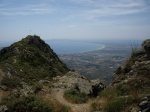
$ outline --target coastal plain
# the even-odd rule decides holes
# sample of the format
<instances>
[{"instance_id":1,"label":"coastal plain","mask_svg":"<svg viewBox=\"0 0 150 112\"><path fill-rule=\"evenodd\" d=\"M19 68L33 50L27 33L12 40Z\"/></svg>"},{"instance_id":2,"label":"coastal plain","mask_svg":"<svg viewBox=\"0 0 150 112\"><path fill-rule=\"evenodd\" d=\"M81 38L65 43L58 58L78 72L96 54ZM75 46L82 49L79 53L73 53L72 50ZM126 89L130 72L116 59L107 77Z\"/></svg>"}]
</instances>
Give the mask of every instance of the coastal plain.
<instances>
[{"instance_id":1,"label":"coastal plain","mask_svg":"<svg viewBox=\"0 0 150 112\"><path fill-rule=\"evenodd\" d=\"M130 52L131 54L132 49L138 49L141 43L139 42L135 44L133 44L133 42L128 41L106 41L102 42L99 42L100 44L105 45L105 48L87 52L76 53L68 54L63 54L59 55L59 57L70 69L78 71L90 79L96 79L98 78L102 80L105 84L109 84L113 79L113 74L116 69L117 68L122 65L127 58L130 57ZM134 42L135 43L135 40Z\"/></svg>"}]
</instances>

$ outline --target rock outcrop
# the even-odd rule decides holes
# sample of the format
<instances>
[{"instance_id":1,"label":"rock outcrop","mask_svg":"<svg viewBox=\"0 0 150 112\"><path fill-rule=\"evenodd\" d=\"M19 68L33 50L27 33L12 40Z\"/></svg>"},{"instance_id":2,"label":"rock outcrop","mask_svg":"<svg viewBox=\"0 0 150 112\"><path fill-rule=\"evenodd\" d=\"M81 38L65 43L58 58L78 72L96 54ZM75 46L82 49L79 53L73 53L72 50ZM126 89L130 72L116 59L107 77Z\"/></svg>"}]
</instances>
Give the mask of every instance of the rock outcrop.
<instances>
[{"instance_id":1,"label":"rock outcrop","mask_svg":"<svg viewBox=\"0 0 150 112\"><path fill-rule=\"evenodd\" d=\"M139 106L140 107L136 107L137 109L140 108L139 112L149 112L150 110L150 96L148 96L150 92L150 39L146 39L142 44L142 45L141 49L137 50L135 50L133 49L131 56L128 60L126 60L125 64L117 69L115 72L114 77L114 81L111 86L113 87L117 86L119 90L117 91L123 91L127 97L128 96L129 96L134 98L135 96L141 98L142 96L146 96L141 102L136 102L136 104L140 103Z\"/></svg>"},{"instance_id":2,"label":"rock outcrop","mask_svg":"<svg viewBox=\"0 0 150 112\"><path fill-rule=\"evenodd\" d=\"M140 112L149 112L150 110L150 96L147 96L143 98L139 105L140 109Z\"/></svg>"},{"instance_id":3,"label":"rock outcrop","mask_svg":"<svg viewBox=\"0 0 150 112\"><path fill-rule=\"evenodd\" d=\"M124 65L118 68L115 72L114 77L115 75L115 81L117 82L116 80L123 80L129 78L145 78L150 79L150 39L145 40L142 44L142 45L141 49L137 50L133 50L130 58L126 61Z\"/></svg>"},{"instance_id":4,"label":"rock outcrop","mask_svg":"<svg viewBox=\"0 0 150 112\"><path fill-rule=\"evenodd\" d=\"M92 95L97 96L100 91L104 89L104 85L102 84L100 80L89 80L83 76L81 75L77 72L71 72L71 71L66 74L67 75L62 76L58 76L52 79L56 80L54 81L56 82L52 85L56 88L75 89L80 92L84 93L88 95Z\"/></svg>"}]
</instances>

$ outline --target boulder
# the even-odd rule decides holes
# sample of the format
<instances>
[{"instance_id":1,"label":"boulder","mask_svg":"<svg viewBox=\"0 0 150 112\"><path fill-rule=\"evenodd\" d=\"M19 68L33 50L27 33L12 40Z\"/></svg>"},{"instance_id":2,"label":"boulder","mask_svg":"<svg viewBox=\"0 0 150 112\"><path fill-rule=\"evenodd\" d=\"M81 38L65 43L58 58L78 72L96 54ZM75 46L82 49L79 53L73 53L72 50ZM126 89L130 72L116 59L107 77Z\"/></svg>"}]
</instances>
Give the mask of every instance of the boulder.
<instances>
[{"instance_id":1,"label":"boulder","mask_svg":"<svg viewBox=\"0 0 150 112\"><path fill-rule=\"evenodd\" d=\"M97 96L98 96L99 92L104 89L104 84L102 84L100 80L93 80L91 81L92 87L92 95Z\"/></svg>"},{"instance_id":2,"label":"boulder","mask_svg":"<svg viewBox=\"0 0 150 112\"><path fill-rule=\"evenodd\" d=\"M142 44L142 48L146 51L149 51L150 53L150 39L145 40Z\"/></svg>"},{"instance_id":3,"label":"boulder","mask_svg":"<svg viewBox=\"0 0 150 112\"><path fill-rule=\"evenodd\" d=\"M150 112L150 96L147 96L143 98L139 105L140 109L141 112Z\"/></svg>"},{"instance_id":4,"label":"boulder","mask_svg":"<svg viewBox=\"0 0 150 112\"><path fill-rule=\"evenodd\" d=\"M8 89L6 86L2 85L0 85L0 89L4 91L7 91Z\"/></svg>"},{"instance_id":5,"label":"boulder","mask_svg":"<svg viewBox=\"0 0 150 112\"><path fill-rule=\"evenodd\" d=\"M9 111L6 105L1 105L0 108L0 112L9 112Z\"/></svg>"},{"instance_id":6,"label":"boulder","mask_svg":"<svg viewBox=\"0 0 150 112\"><path fill-rule=\"evenodd\" d=\"M54 78L55 82L53 85L53 86L57 88L60 88L65 89L63 88L70 89L75 89L79 91L80 92L84 93L88 95L92 95L97 96L100 91L104 89L104 85L102 84L100 80L89 80L77 72L71 72L71 71L66 74L67 75L62 76L58 76Z\"/></svg>"}]
</instances>

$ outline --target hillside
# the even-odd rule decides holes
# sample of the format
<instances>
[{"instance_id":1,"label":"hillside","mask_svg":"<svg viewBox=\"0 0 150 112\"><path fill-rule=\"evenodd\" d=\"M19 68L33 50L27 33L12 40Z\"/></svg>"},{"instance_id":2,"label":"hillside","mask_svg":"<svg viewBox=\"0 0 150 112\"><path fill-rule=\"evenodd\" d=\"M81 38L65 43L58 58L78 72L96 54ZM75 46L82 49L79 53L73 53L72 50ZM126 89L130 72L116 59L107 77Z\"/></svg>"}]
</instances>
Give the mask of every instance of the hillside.
<instances>
[{"instance_id":1,"label":"hillside","mask_svg":"<svg viewBox=\"0 0 150 112\"><path fill-rule=\"evenodd\" d=\"M79 73L75 71L70 71L66 66L58 57L53 51L40 37L35 35L33 36L30 35L20 41L15 43L8 47L4 48L0 51L0 112L140 112L150 112L150 39L144 41L142 45L141 49L133 49L130 57L126 60L124 64L117 69L114 74L114 80L111 85L106 87L102 84L100 80L90 80L83 76Z\"/></svg>"},{"instance_id":2,"label":"hillside","mask_svg":"<svg viewBox=\"0 0 150 112\"><path fill-rule=\"evenodd\" d=\"M89 99L96 97L104 88L104 86L100 80L90 80L86 78L79 73L74 71L70 71L66 66L58 57L48 45L38 36L34 35L35 36L29 35L18 42L14 43L10 46L2 49L0 52L0 112L82 112L87 110L90 111L90 104L94 101Z\"/></svg>"},{"instance_id":3,"label":"hillside","mask_svg":"<svg viewBox=\"0 0 150 112\"><path fill-rule=\"evenodd\" d=\"M29 35L25 38L24 38L20 41L15 43L8 47L3 48L0 52L0 69L3 74L4 78L3 76L2 84L3 84L11 88L15 88L15 87L20 85L20 81L21 82L31 83L39 80L43 78L50 78L55 76L64 74L65 73L70 70L66 67L66 66L58 57L49 46L50 45L46 44L43 40L41 40L39 36L34 35L34 36Z\"/></svg>"},{"instance_id":4,"label":"hillside","mask_svg":"<svg viewBox=\"0 0 150 112\"><path fill-rule=\"evenodd\" d=\"M124 64L117 69L114 74L114 79L112 83L103 91L100 94L100 99L96 102L93 105L93 110L97 111L112 112L150 112L150 39L146 39L142 44L142 47L139 49L133 48L132 51L131 56L126 60Z\"/></svg>"},{"instance_id":5,"label":"hillside","mask_svg":"<svg viewBox=\"0 0 150 112\"><path fill-rule=\"evenodd\" d=\"M143 41L141 49L138 50L134 49L132 51L131 57L127 60L126 61L124 65L120 67L115 71L114 78L114 84L121 83L127 84L130 87L135 89L133 91L137 90L135 91L142 94L145 92L145 93L149 93L150 91L150 39Z\"/></svg>"}]
</instances>

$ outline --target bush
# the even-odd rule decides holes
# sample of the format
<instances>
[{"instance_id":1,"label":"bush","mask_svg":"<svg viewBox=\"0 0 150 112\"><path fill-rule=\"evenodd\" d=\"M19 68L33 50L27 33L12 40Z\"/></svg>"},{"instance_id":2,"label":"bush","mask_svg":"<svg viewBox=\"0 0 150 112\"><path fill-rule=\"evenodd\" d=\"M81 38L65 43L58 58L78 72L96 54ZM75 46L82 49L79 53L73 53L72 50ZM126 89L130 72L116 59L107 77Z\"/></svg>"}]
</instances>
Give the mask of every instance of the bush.
<instances>
[{"instance_id":1,"label":"bush","mask_svg":"<svg viewBox=\"0 0 150 112\"><path fill-rule=\"evenodd\" d=\"M91 105L92 112L93 111L97 111L101 110L101 107L99 103L97 102L93 102Z\"/></svg>"},{"instance_id":2,"label":"bush","mask_svg":"<svg viewBox=\"0 0 150 112\"><path fill-rule=\"evenodd\" d=\"M35 93L39 92L42 88L42 84L36 83L34 87L34 93Z\"/></svg>"},{"instance_id":3,"label":"bush","mask_svg":"<svg viewBox=\"0 0 150 112\"><path fill-rule=\"evenodd\" d=\"M65 92L64 97L68 100L74 103L84 103L88 100L88 96L84 93L81 93L73 89L71 89L66 91Z\"/></svg>"},{"instance_id":4,"label":"bush","mask_svg":"<svg viewBox=\"0 0 150 112\"><path fill-rule=\"evenodd\" d=\"M110 101L106 104L108 105L105 105L104 110L104 112L119 112L124 110L128 108L133 105L137 105L140 101L142 99L138 96L130 96L126 97L117 97L111 100L108 100Z\"/></svg>"},{"instance_id":5,"label":"bush","mask_svg":"<svg viewBox=\"0 0 150 112\"><path fill-rule=\"evenodd\" d=\"M15 88L20 86L20 80L18 78L14 77L10 78L8 77L4 77L1 82L1 84L7 86L9 88Z\"/></svg>"},{"instance_id":6,"label":"bush","mask_svg":"<svg viewBox=\"0 0 150 112\"><path fill-rule=\"evenodd\" d=\"M131 88L129 85L125 84L118 84L116 87L117 92L118 90L117 94L121 96L123 95L127 95L130 94Z\"/></svg>"},{"instance_id":7,"label":"bush","mask_svg":"<svg viewBox=\"0 0 150 112\"><path fill-rule=\"evenodd\" d=\"M103 97L108 99L112 99L118 96L117 91L116 89L112 87L109 87L105 89L101 92L100 91L100 95L98 96Z\"/></svg>"},{"instance_id":8,"label":"bush","mask_svg":"<svg viewBox=\"0 0 150 112\"><path fill-rule=\"evenodd\" d=\"M70 112L71 111L70 107L66 106L63 106L61 110L61 112Z\"/></svg>"},{"instance_id":9,"label":"bush","mask_svg":"<svg viewBox=\"0 0 150 112\"><path fill-rule=\"evenodd\" d=\"M52 110L50 106L45 102L44 102L40 99L33 95L28 95L30 96L24 96L19 98L13 97L9 97L3 101L3 105L4 104L7 106L10 111L11 112L52 112Z\"/></svg>"},{"instance_id":10,"label":"bush","mask_svg":"<svg viewBox=\"0 0 150 112\"><path fill-rule=\"evenodd\" d=\"M120 112L122 110L126 107L126 100L122 98L117 98L113 100L112 100L109 102L108 103L106 107L104 109L105 112Z\"/></svg>"}]
</instances>

